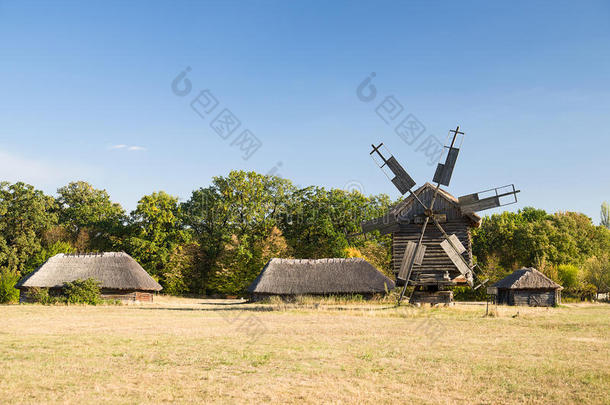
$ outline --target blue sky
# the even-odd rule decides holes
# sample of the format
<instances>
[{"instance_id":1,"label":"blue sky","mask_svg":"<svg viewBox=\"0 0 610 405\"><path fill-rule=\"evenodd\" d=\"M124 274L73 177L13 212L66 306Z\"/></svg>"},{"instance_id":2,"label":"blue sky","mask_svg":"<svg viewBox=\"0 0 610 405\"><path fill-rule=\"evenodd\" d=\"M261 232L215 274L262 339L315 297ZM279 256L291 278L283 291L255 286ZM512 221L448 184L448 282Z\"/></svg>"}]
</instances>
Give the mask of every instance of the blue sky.
<instances>
[{"instance_id":1,"label":"blue sky","mask_svg":"<svg viewBox=\"0 0 610 405\"><path fill-rule=\"evenodd\" d=\"M258 2L33 2L0 0L0 179L27 181L50 193L71 180L82 179L107 190L115 200L132 210L141 196L162 189L186 200L193 189L210 184L211 178L237 168L267 173L281 162L278 173L300 185L361 188L366 194L385 192L396 198L399 194L369 158L370 143L384 141L419 184L431 180L434 170L419 147L430 135L444 141L448 130L459 124L466 134L449 192L460 195L514 182L522 191L519 204L506 208L515 209L530 205L553 211L566 210L582 211L598 222L600 202L610 199L610 5L606 2L363 2L268 1ZM397 124L410 113L425 127L425 132L410 146L394 132ZM212 119L226 107L242 122L226 141L211 128ZM216 109L202 119L189 105L206 88L219 101ZM235 140L247 128L263 144L247 161ZM387 125L375 111L389 95L402 105L402 113ZM182 98L172 93L172 81L188 66L192 91ZM376 99L365 103L356 96L357 86L373 71Z\"/></svg>"}]
</instances>

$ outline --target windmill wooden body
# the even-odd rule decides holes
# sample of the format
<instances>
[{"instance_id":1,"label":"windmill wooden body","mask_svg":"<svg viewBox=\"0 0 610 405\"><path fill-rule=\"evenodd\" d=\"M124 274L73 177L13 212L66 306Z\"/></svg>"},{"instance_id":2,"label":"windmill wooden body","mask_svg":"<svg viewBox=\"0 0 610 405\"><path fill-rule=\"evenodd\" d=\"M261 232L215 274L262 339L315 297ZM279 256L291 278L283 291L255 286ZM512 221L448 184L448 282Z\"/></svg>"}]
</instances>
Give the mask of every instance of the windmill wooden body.
<instances>
[{"instance_id":1,"label":"windmill wooden body","mask_svg":"<svg viewBox=\"0 0 610 405\"><path fill-rule=\"evenodd\" d=\"M457 159L464 133L458 128L450 131L444 153L434 175L435 185L427 183L416 190L411 190L416 183L382 144L372 147L371 156L401 193L408 196L381 217L362 223L362 232L378 231L383 234L392 233L392 263L398 285L404 285L398 301L403 298L407 286L414 286L410 302L446 303L452 301L452 294L448 287L465 284L477 289L487 281L478 281L473 265L470 234L470 228L479 226L481 219L475 212L517 202L516 194L520 192L511 185L492 189L455 198L439 186L449 185Z\"/></svg>"}]
</instances>

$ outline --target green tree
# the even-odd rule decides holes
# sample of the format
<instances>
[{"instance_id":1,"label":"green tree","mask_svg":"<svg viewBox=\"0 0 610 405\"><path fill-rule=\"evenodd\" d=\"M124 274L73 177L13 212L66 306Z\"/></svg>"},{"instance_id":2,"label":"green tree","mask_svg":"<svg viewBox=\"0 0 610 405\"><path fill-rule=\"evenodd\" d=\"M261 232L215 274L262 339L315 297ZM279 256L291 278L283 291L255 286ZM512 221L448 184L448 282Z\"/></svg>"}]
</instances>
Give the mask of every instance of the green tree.
<instances>
[{"instance_id":1,"label":"green tree","mask_svg":"<svg viewBox=\"0 0 610 405\"><path fill-rule=\"evenodd\" d=\"M550 220L553 230L550 236L551 242L554 249L550 254L552 262L556 265L566 263L582 263L589 257L595 254L598 246L603 241L596 239L597 231L590 218L583 214L572 212L558 212L553 215Z\"/></svg>"},{"instance_id":2,"label":"green tree","mask_svg":"<svg viewBox=\"0 0 610 405\"><path fill-rule=\"evenodd\" d=\"M190 199L182 205L185 224L201 248L196 272L197 276L193 284L193 292L239 292L239 288L256 276L262 267L264 256L262 252L263 241L271 235L279 220L285 213L287 202L293 188L290 181L273 176L267 176L252 172L234 171L225 177L215 177L211 186L194 191ZM234 253L232 257L240 257L229 264L228 250ZM232 273L223 278L217 274L228 272Z\"/></svg>"},{"instance_id":3,"label":"green tree","mask_svg":"<svg viewBox=\"0 0 610 405\"><path fill-rule=\"evenodd\" d=\"M345 218L349 218L351 212L341 210L341 206L349 204L344 194L339 191L332 193L323 188L312 186L296 191L292 197L282 225L282 229L297 258L305 258L342 257L348 245L346 232L353 231L353 226L351 230L344 229Z\"/></svg>"},{"instance_id":4,"label":"green tree","mask_svg":"<svg viewBox=\"0 0 610 405\"><path fill-rule=\"evenodd\" d=\"M590 257L602 255L610 249L610 231L602 226L595 226L590 218L583 214L572 212L560 212L550 215L541 210L528 207L516 213L505 212L484 218L481 227L473 231L473 251L478 263L485 272L493 275L492 280L519 267L534 266L553 279L566 285L566 292L584 296L590 283L583 281L582 266Z\"/></svg>"},{"instance_id":5,"label":"green tree","mask_svg":"<svg viewBox=\"0 0 610 405\"><path fill-rule=\"evenodd\" d=\"M42 249L41 242L44 232L56 223L57 217L53 212L54 200L32 186L20 182L13 184L2 182L0 186L0 267L14 274L23 274L26 270L26 264L31 257Z\"/></svg>"},{"instance_id":6,"label":"green tree","mask_svg":"<svg viewBox=\"0 0 610 405\"><path fill-rule=\"evenodd\" d=\"M243 293L247 287L256 277L267 262L274 257L288 257L290 250L280 230L274 226L267 237L253 241L244 237L240 239L235 234L225 246L216 263L215 270L211 276L208 288L216 292L233 295Z\"/></svg>"},{"instance_id":7,"label":"green tree","mask_svg":"<svg viewBox=\"0 0 610 405\"><path fill-rule=\"evenodd\" d=\"M112 202L106 191L93 188L89 183L79 181L70 183L66 186L59 189L57 201L59 209L59 216L60 222L69 233L72 244L80 251L102 251L111 249L119 244L125 220L125 212L119 204Z\"/></svg>"},{"instance_id":8,"label":"green tree","mask_svg":"<svg viewBox=\"0 0 610 405\"><path fill-rule=\"evenodd\" d=\"M231 214L220 193L216 187L212 186L193 191L190 199L181 205L184 224L195 240L199 249L198 259L189 259L193 267L188 287L191 293L205 294L207 282L225 245L231 239L231 232L229 225L231 218Z\"/></svg>"},{"instance_id":9,"label":"green tree","mask_svg":"<svg viewBox=\"0 0 610 405\"><path fill-rule=\"evenodd\" d=\"M172 295L181 295L193 291L197 291L196 289L192 289L194 280L197 280L197 272L200 264L200 246L197 242L192 242L176 246L170 256L170 260L166 271L164 275L164 293Z\"/></svg>"},{"instance_id":10,"label":"green tree","mask_svg":"<svg viewBox=\"0 0 610 405\"><path fill-rule=\"evenodd\" d=\"M519 240L515 238L515 234L519 234L523 237L529 237L533 229L527 229L528 222L518 213L504 212L500 214L494 214L490 217L483 218L482 225L478 228L473 230L473 253L476 257L479 265L484 269L491 263L496 266L509 270L513 270L521 264L524 260L522 256L524 252L520 251ZM529 254L529 249L525 256L529 256L528 261L537 254ZM526 265L533 265L533 263L529 263Z\"/></svg>"},{"instance_id":11,"label":"green tree","mask_svg":"<svg viewBox=\"0 0 610 405\"><path fill-rule=\"evenodd\" d=\"M76 250L70 243L62 241L58 241L43 247L40 251L30 257L27 262L25 268L24 275L28 274L35 270L48 260L50 258L58 254L63 253L76 253Z\"/></svg>"},{"instance_id":12,"label":"green tree","mask_svg":"<svg viewBox=\"0 0 610 405\"><path fill-rule=\"evenodd\" d=\"M282 230L296 257L301 258L345 257L348 246L363 248L365 244L365 238L348 238L349 235L359 233L361 229L360 225L363 220L374 218L383 215L389 207L390 203L388 196L367 197L358 192L349 192L337 189L329 190L318 187L309 187L296 191L291 198L281 225ZM374 233L370 238L379 238Z\"/></svg>"},{"instance_id":13,"label":"green tree","mask_svg":"<svg viewBox=\"0 0 610 405\"><path fill-rule=\"evenodd\" d=\"M15 287L15 286L19 279L19 275L17 273L10 271L6 269L0 269L0 304L16 302L19 298L19 291Z\"/></svg>"},{"instance_id":14,"label":"green tree","mask_svg":"<svg viewBox=\"0 0 610 405\"><path fill-rule=\"evenodd\" d=\"M180 209L178 198L161 191L142 197L139 202L136 209L131 213L129 227L129 235L125 240L125 250L129 253L151 274L159 279L165 285L165 275L170 271L168 267L172 253L179 245L187 241L187 233L182 229Z\"/></svg>"},{"instance_id":15,"label":"green tree","mask_svg":"<svg viewBox=\"0 0 610 405\"><path fill-rule=\"evenodd\" d=\"M579 278L580 270L577 266L573 265L566 264L562 264L557 267L557 271L560 284L568 291L573 291L578 289L580 281Z\"/></svg>"},{"instance_id":16,"label":"green tree","mask_svg":"<svg viewBox=\"0 0 610 405\"><path fill-rule=\"evenodd\" d=\"M254 172L233 171L226 177L214 177L213 186L222 197L226 210L230 215L228 224L232 233L241 236L249 234L255 238L259 238L267 236L273 227L277 225L278 218L285 209L286 203L293 188L290 181L278 177L262 175Z\"/></svg>"},{"instance_id":17,"label":"green tree","mask_svg":"<svg viewBox=\"0 0 610 405\"><path fill-rule=\"evenodd\" d=\"M540 211L529 208L517 213L506 212L485 217L481 227L473 232L475 247L475 254L480 262L484 264L487 256L493 253L499 255L502 266L511 267L524 265L529 266L544 261L557 265L565 263L580 262L595 253L601 246L605 245L607 237L600 232L592 223L590 218L580 213L568 212L562 212L551 215L547 215Z\"/></svg>"},{"instance_id":18,"label":"green tree","mask_svg":"<svg viewBox=\"0 0 610 405\"><path fill-rule=\"evenodd\" d=\"M598 293L605 293L610 292L610 257L607 253L602 255L589 258L585 263L585 281L595 287Z\"/></svg>"}]
</instances>

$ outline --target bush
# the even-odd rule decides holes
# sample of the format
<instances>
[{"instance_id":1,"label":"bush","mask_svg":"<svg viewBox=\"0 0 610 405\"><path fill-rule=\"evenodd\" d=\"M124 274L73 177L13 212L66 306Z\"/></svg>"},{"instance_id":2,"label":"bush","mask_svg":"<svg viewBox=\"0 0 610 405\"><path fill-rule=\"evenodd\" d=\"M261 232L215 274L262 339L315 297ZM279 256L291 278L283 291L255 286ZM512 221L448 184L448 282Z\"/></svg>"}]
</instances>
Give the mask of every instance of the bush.
<instances>
[{"instance_id":1,"label":"bush","mask_svg":"<svg viewBox=\"0 0 610 405\"><path fill-rule=\"evenodd\" d=\"M453 288L454 300L457 301L486 301L487 297L486 286L482 286L475 290L473 288L465 286L459 286Z\"/></svg>"},{"instance_id":2,"label":"bush","mask_svg":"<svg viewBox=\"0 0 610 405\"><path fill-rule=\"evenodd\" d=\"M63 287L63 294L68 304L85 304L96 305L102 303L103 301L101 297L101 290L98 282L93 279L89 279L85 280L76 280L72 282L65 283Z\"/></svg>"},{"instance_id":3,"label":"bush","mask_svg":"<svg viewBox=\"0 0 610 405\"><path fill-rule=\"evenodd\" d=\"M19 291L15 287L16 283L17 283L19 279L19 275L7 270L0 270L0 303L9 303L18 301L19 297Z\"/></svg>"},{"instance_id":4,"label":"bush","mask_svg":"<svg viewBox=\"0 0 610 405\"><path fill-rule=\"evenodd\" d=\"M64 304L80 304L97 305L101 304L114 305L122 305L121 300L107 300L101 298L101 290L97 281L93 279L77 280L72 282L64 283L63 287L61 291L53 290L51 291L47 288L33 288L29 290L28 295L29 299L33 302L45 305Z\"/></svg>"},{"instance_id":5,"label":"bush","mask_svg":"<svg viewBox=\"0 0 610 405\"><path fill-rule=\"evenodd\" d=\"M49 294L49 288L33 288L28 292L28 296L31 301L45 305L50 305L58 303L64 302L63 297L59 296L53 296Z\"/></svg>"},{"instance_id":6,"label":"bush","mask_svg":"<svg viewBox=\"0 0 610 405\"><path fill-rule=\"evenodd\" d=\"M578 267L574 265L566 264L562 264L557 267L557 271L560 284L567 290L571 291L579 287L579 275L580 271Z\"/></svg>"}]
</instances>

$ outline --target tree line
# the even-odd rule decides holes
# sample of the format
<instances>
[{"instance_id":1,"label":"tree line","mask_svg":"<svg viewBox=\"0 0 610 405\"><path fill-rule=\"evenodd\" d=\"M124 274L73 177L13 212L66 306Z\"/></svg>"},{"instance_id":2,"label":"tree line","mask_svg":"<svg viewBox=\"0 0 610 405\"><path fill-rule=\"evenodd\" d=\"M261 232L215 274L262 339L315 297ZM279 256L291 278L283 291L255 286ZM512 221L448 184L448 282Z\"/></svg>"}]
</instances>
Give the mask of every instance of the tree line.
<instances>
[{"instance_id":1,"label":"tree line","mask_svg":"<svg viewBox=\"0 0 610 405\"><path fill-rule=\"evenodd\" d=\"M561 212L550 214L542 210L528 207L516 212L505 212L484 218L481 227L473 231L473 253L479 266L491 280L498 280L520 267L534 267L564 287L564 295L588 298L600 292L608 292L610 285L610 224L604 221L602 214L602 224L596 227L590 218L579 212ZM604 208L608 204L602 204L602 213Z\"/></svg>"},{"instance_id":2,"label":"tree line","mask_svg":"<svg viewBox=\"0 0 610 405\"><path fill-rule=\"evenodd\" d=\"M0 302L14 299L14 285L18 279L32 272L49 258L58 253L125 251L137 260L164 288L165 293L177 295L241 294L271 257L297 258L364 257L386 273L390 273L391 237L373 232L366 236L351 236L360 232L361 221L381 216L395 203L386 194L365 196L360 193L314 186L298 189L289 180L252 172L234 171L225 176L214 177L210 186L194 190L188 200L180 202L178 198L161 191L142 197L133 211L128 213L118 204L113 202L107 192L82 181L74 182L58 189L55 198L25 183L0 183ZM473 250L480 269L494 280L521 266L535 266L576 293L608 289L610 232L605 226L595 226L586 215L571 212L551 214L531 207L515 213L508 212L484 218L482 226L473 232Z\"/></svg>"},{"instance_id":3,"label":"tree line","mask_svg":"<svg viewBox=\"0 0 610 405\"><path fill-rule=\"evenodd\" d=\"M215 177L210 186L194 190L187 201L179 202L178 198L161 191L142 197L133 211L128 213L118 204L113 202L107 192L82 181L71 183L58 189L56 197L51 197L25 183L0 183L0 284L9 285L37 268L49 258L59 253L125 251L140 263L164 288L164 292L177 295L192 294L238 294L244 291L271 257L320 258L346 256L349 246L351 254L365 255L380 268L388 267L390 242L388 237L373 236L367 239L350 240L349 235L359 232L359 223L365 219L381 216L392 203L386 195L365 197L361 193L318 187L296 188L289 180L250 172L234 171L225 176Z\"/></svg>"}]
</instances>

